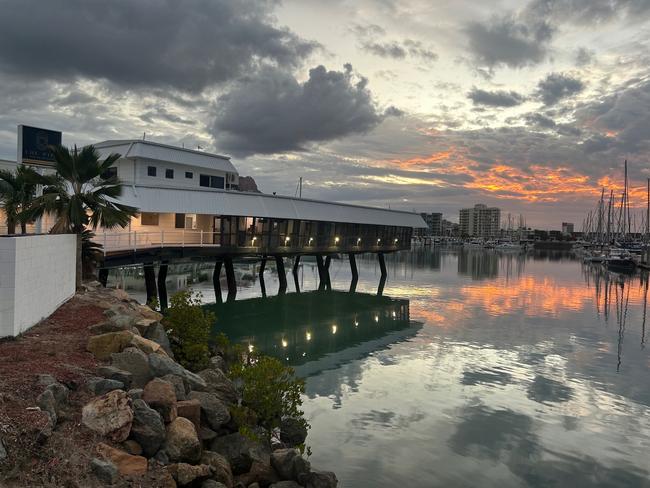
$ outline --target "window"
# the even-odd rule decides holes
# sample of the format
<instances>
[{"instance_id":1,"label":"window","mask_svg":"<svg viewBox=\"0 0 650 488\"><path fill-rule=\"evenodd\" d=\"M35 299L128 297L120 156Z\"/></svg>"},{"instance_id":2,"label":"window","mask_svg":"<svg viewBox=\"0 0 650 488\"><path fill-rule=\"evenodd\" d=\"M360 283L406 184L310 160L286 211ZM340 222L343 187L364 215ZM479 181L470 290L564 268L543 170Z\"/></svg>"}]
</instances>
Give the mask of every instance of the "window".
<instances>
[{"instance_id":1,"label":"window","mask_svg":"<svg viewBox=\"0 0 650 488\"><path fill-rule=\"evenodd\" d=\"M165 172L165 177L169 179L173 179L174 177L174 170L172 169L166 169Z\"/></svg>"},{"instance_id":2,"label":"window","mask_svg":"<svg viewBox=\"0 0 650 488\"><path fill-rule=\"evenodd\" d=\"M150 176L155 177L157 174L157 168L154 166L148 166L147 169L147 175Z\"/></svg>"},{"instance_id":3,"label":"window","mask_svg":"<svg viewBox=\"0 0 650 488\"><path fill-rule=\"evenodd\" d=\"M224 189L225 180L224 177L218 176L213 176L200 174L200 186L213 188Z\"/></svg>"},{"instance_id":4,"label":"window","mask_svg":"<svg viewBox=\"0 0 650 488\"><path fill-rule=\"evenodd\" d=\"M159 214L157 213L142 212L141 215L141 225L146 226L144 225L151 226L158 226L159 224Z\"/></svg>"},{"instance_id":5,"label":"window","mask_svg":"<svg viewBox=\"0 0 650 488\"><path fill-rule=\"evenodd\" d=\"M104 179L108 179L110 178L117 177L117 167L108 167L100 176Z\"/></svg>"},{"instance_id":6,"label":"window","mask_svg":"<svg viewBox=\"0 0 650 488\"><path fill-rule=\"evenodd\" d=\"M193 172L185 172L185 178L189 179L193 179Z\"/></svg>"},{"instance_id":7,"label":"window","mask_svg":"<svg viewBox=\"0 0 650 488\"><path fill-rule=\"evenodd\" d=\"M176 213L175 216L175 228L178 229L184 229L185 227L185 214L183 213Z\"/></svg>"},{"instance_id":8,"label":"window","mask_svg":"<svg viewBox=\"0 0 650 488\"><path fill-rule=\"evenodd\" d=\"M200 186L205 187L209 187L210 185L210 177L207 175L200 174Z\"/></svg>"}]
</instances>

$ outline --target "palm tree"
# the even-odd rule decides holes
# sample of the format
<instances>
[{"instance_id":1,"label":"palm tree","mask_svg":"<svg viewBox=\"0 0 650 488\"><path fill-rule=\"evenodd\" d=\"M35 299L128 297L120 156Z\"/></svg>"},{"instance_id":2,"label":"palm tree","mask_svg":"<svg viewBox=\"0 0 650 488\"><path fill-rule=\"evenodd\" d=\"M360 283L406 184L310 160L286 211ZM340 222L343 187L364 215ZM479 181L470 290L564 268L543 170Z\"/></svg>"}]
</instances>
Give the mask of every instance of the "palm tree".
<instances>
[{"instance_id":1,"label":"palm tree","mask_svg":"<svg viewBox=\"0 0 650 488\"><path fill-rule=\"evenodd\" d=\"M26 227L29 220L23 212L27 208L30 206L35 196L37 186L34 180L38 173L33 169L21 164L14 172L7 170L0 170L0 205L4 210L6 217L7 230L8 234L16 234L16 225L20 224L22 234L26 234Z\"/></svg>"},{"instance_id":2,"label":"palm tree","mask_svg":"<svg viewBox=\"0 0 650 488\"><path fill-rule=\"evenodd\" d=\"M93 146L86 146L80 150L75 146L72 151L60 145L51 147L55 160L56 177L40 177L37 181L44 185L43 195L35 199L31 207L26 213L32 218L40 217L46 213L53 215L56 220L51 232L56 233L77 233L77 287L81 286L82 272L82 233L88 228L95 230L99 226L109 229L119 226L123 228L128 225L130 218L137 213L137 209L117 202L122 193L123 186L116 176L107 176L106 171L120 158L120 154L111 154L102 162L99 154Z\"/></svg>"}]
</instances>

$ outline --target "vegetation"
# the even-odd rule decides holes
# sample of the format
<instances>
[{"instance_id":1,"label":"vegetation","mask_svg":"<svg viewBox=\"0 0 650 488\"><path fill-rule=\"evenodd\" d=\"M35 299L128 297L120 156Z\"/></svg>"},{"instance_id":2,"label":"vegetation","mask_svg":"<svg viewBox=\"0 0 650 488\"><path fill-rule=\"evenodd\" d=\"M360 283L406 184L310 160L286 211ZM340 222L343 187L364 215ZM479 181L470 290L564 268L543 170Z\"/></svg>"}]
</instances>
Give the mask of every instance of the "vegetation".
<instances>
[{"instance_id":1,"label":"vegetation","mask_svg":"<svg viewBox=\"0 0 650 488\"><path fill-rule=\"evenodd\" d=\"M116 176L110 176L105 173L121 155L112 153L104 161L100 161L100 155L93 146L87 146L79 150L76 146L71 150L62 146L55 146L51 148L55 158L56 176L47 176L35 175L33 182L44 185L43 195L35 198L30 206L25 212L25 217L31 220L47 214L55 215L56 221L52 229L52 233L74 233L78 235L77 256L77 285L81 285L82 269L82 233L87 229L96 230L98 226L109 229L119 226L124 228L129 222L131 217L137 213L137 209L114 201L122 194L123 186Z\"/></svg>"},{"instance_id":2,"label":"vegetation","mask_svg":"<svg viewBox=\"0 0 650 488\"><path fill-rule=\"evenodd\" d=\"M196 371L208 367L210 354L209 345L210 333L216 318L211 312L205 311L201 305L201 294L193 295L192 290L188 289L177 293L171 297L170 304L163 322L169 332L172 348L177 361L188 369Z\"/></svg>"},{"instance_id":3,"label":"vegetation","mask_svg":"<svg viewBox=\"0 0 650 488\"><path fill-rule=\"evenodd\" d=\"M35 197L37 187L35 180L39 175L31 168L21 164L14 172L7 170L0 170L0 205L4 210L6 216L7 234L15 234L17 224L20 225L22 234L26 234L26 229L29 219L27 215L24 211L31 206Z\"/></svg>"}]
</instances>

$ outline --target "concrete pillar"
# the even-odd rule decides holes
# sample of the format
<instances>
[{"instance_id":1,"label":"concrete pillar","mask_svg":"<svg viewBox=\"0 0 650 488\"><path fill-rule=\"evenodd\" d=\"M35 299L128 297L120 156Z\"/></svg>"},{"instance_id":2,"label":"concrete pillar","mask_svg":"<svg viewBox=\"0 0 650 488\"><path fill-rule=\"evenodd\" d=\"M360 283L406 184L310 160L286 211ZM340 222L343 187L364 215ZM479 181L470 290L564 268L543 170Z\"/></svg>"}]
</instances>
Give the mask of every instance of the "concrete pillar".
<instances>
[{"instance_id":1,"label":"concrete pillar","mask_svg":"<svg viewBox=\"0 0 650 488\"><path fill-rule=\"evenodd\" d=\"M228 290L227 301L234 301L236 297L237 289L235 276L233 262L231 257L224 258L224 263L226 271Z\"/></svg>"},{"instance_id":2,"label":"concrete pillar","mask_svg":"<svg viewBox=\"0 0 650 488\"><path fill-rule=\"evenodd\" d=\"M298 269L300 261L301 256L297 255L295 258L293 268L293 272L292 272L294 280L295 289L297 293L300 293L300 286L298 276Z\"/></svg>"},{"instance_id":3,"label":"concrete pillar","mask_svg":"<svg viewBox=\"0 0 650 488\"><path fill-rule=\"evenodd\" d=\"M222 266L222 261L218 260L215 263L213 274L213 286L215 294L215 299L216 303L222 303L223 299L222 298L222 293L220 283L220 277Z\"/></svg>"},{"instance_id":4,"label":"concrete pillar","mask_svg":"<svg viewBox=\"0 0 650 488\"><path fill-rule=\"evenodd\" d=\"M260 290L261 288L262 297L266 297L266 292L264 276L264 272L266 264L267 258L266 256L263 256L260 265L259 274Z\"/></svg>"},{"instance_id":5,"label":"concrete pillar","mask_svg":"<svg viewBox=\"0 0 650 488\"><path fill-rule=\"evenodd\" d=\"M328 273L325 267L324 261L322 255L318 254L316 257L317 264L319 276L319 283L318 290L321 291L327 288L327 277Z\"/></svg>"},{"instance_id":6,"label":"concrete pillar","mask_svg":"<svg viewBox=\"0 0 650 488\"><path fill-rule=\"evenodd\" d=\"M326 257L324 265L325 271L326 288L331 291L331 282L330 275L329 271L332 259L330 255L326 256Z\"/></svg>"},{"instance_id":7,"label":"concrete pillar","mask_svg":"<svg viewBox=\"0 0 650 488\"><path fill-rule=\"evenodd\" d=\"M166 279L168 268L168 262L163 261L159 268L157 281L158 287L158 298L161 312L168 308L168 297L166 285Z\"/></svg>"},{"instance_id":8,"label":"concrete pillar","mask_svg":"<svg viewBox=\"0 0 650 488\"><path fill-rule=\"evenodd\" d=\"M98 272L98 280L103 287L105 288L107 285L109 270L106 268L100 268Z\"/></svg>"},{"instance_id":9,"label":"concrete pillar","mask_svg":"<svg viewBox=\"0 0 650 488\"><path fill-rule=\"evenodd\" d=\"M378 253L378 259L380 267L382 277L387 277L387 273L385 261L383 253Z\"/></svg>"},{"instance_id":10,"label":"concrete pillar","mask_svg":"<svg viewBox=\"0 0 650 488\"><path fill-rule=\"evenodd\" d=\"M356 287L358 282L358 272L355 255L353 253L349 253L349 259L352 278L349 291L352 293L356 291Z\"/></svg>"},{"instance_id":11,"label":"concrete pillar","mask_svg":"<svg viewBox=\"0 0 650 488\"><path fill-rule=\"evenodd\" d=\"M147 304L153 303L157 298L157 289L155 271L152 263L145 263L143 267L147 297Z\"/></svg>"},{"instance_id":12,"label":"concrete pillar","mask_svg":"<svg viewBox=\"0 0 650 488\"><path fill-rule=\"evenodd\" d=\"M286 293L287 285L286 273L284 265L283 256L275 256L277 272L278 272L279 284L279 294L283 294Z\"/></svg>"}]
</instances>

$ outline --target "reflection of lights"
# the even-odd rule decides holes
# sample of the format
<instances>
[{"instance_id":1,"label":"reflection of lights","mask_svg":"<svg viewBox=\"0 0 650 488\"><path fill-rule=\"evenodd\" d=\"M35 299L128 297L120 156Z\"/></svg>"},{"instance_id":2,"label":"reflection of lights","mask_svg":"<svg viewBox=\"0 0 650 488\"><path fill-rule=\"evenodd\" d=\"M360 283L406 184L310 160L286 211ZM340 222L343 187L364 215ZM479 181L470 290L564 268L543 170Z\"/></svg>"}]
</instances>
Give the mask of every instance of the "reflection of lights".
<instances>
[{"instance_id":1,"label":"reflection of lights","mask_svg":"<svg viewBox=\"0 0 650 488\"><path fill-rule=\"evenodd\" d=\"M304 358L306 356L306 352L303 352L302 355Z\"/></svg>"},{"instance_id":2,"label":"reflection of lights","mask_svg":"<svg viewBox=\"0 0 650 488\"><path fill-rule=\"evenodd\" d=\"M338 244L340 240L340 239L339 237L335 237L335 244Z\"/></svg>"},{"instance_id":3,"label":"reflection of lights","mask_svg":"<svg viewBox=\"0 0 650 488\"><path fill-rule=\"evenodd\" d=\"M379 321L379 316L377 315L375 315L374 319L377 324Z\"/></svg>"},{"instance_id":4,"label":"reflection of lights","mask_svg":"<svg viewBox=\"0 0 650 488\"><path fill-rule=\"evenodd\" d=\"M282 347L285 348L288 346L288 342L284 339L282 339Z\"/></svg>"},{"instance_id":5,"label":"reflection of lights","mask_svg":"<svg viewBox=\"0 0 650 488\"><path fill-rule=\"evenodd\" d=\"M332 334L336 334L337 330L337 325L332 325L331 331L332 329Z\"/></svg>"},{"instance_id":6,"label":"reflection of lights","mask_svg":"<svg viewBox=\"0 0 650 488\"><path fill-rule=\"evenodd\" d=\"M307 332L306 335L306 340L309 341L311 340L312 336L310 332Z\"/></svg>"},{"instance_id":7,"label":"reflection of lights","mask_svg":"<svg viewBox=\"0 0 650 488\"><path fill-rule=\"evenodd\" d=\"M253 344L249 344L248 347L249 353L252 353L254 349L254 345Z\"/></svg>"}]
</instances>

